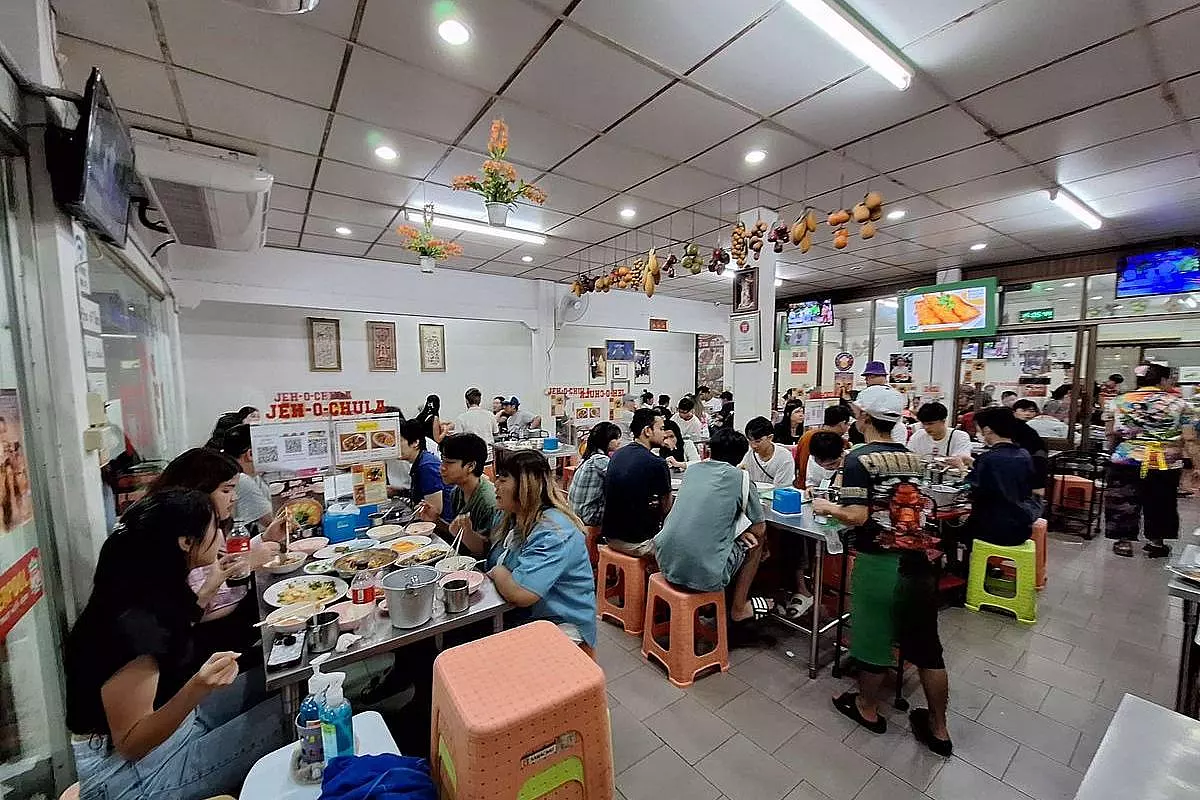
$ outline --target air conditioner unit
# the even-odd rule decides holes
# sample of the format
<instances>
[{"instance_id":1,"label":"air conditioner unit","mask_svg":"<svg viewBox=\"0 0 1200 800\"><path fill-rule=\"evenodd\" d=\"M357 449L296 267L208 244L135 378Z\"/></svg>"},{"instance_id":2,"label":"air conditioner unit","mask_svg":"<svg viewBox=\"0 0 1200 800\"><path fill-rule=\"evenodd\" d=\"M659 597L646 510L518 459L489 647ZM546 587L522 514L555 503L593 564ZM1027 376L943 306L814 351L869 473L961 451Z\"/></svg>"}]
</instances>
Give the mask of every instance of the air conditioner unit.
<instances>
[{"instance_id":1,"label":"air conditioner unit","mask_svg":"<svg viewBox=\"0 0 1200 800\"><path fill-rule=\"evenodd\" d=\"M262 247L265 243L266 219L273 176L264 170L256 156L209 146L148 131L133 129L136 168L152 196L152 203L166 219L166 223L180 244L224 250L247 251Z\"/></svg>"}]
</instances>

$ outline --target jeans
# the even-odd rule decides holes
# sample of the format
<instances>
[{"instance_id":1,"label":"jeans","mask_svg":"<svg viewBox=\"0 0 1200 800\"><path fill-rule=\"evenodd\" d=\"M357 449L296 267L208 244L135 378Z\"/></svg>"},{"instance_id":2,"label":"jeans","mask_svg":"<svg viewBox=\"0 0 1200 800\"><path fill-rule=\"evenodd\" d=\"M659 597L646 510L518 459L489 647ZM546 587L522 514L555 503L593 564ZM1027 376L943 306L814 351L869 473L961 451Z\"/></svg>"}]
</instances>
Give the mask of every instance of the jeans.
<instances>
[{"instance_id":1,"label":"jeans","mask_svg":"<svg viewBox=\"0 0 1200 800\"><path fill-rule=\"evenodd\" d=\"M83 800L201 800L224 794L236 794L249 770L257 760L285 743L280 717L281 707L277 697L271 697L245 710L248 699L256 694L251 675L243 674L230 686L212 693L179 727L166 741L137 762L127 761L114 750L108 737L74 740L73 747Z\"/></svg>"}]
</instances>

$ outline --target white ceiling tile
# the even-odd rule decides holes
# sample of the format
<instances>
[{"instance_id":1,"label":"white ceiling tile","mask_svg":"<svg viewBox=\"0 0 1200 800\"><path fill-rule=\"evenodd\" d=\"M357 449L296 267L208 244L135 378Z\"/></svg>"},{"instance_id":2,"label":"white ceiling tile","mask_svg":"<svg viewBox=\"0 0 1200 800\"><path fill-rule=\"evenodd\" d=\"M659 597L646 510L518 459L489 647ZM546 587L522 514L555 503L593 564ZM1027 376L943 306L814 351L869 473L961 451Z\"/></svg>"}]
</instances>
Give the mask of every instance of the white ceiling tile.
<instances>
[{"instance_id":1,"label":"white ceiling tile","mask_svg":"<svg viewBox=\"0 0 1200 800\"><path fill-rule=\"evenodd\" d=\"M812 198L850 183L851 184L869 178L873 175L872 171L854 162L846 160L835 154L825 154L785 171L782 177L782 192L790 199L801 201Z\"/></svg>"},{"instance_id":2,"label":"white ceiling tile","mask_svg":"<svg viewBox=\"0 0 1200 800\"><path fill-rule=\"evenodd\" d=\"M1196 0L1144 0L1143 5L1146 9L1148 14L1151 19L1158 19L1177 12L1183 9L1194 6Z\"/></svg>"},{"instance_id":3,"label":"white ceiling tile","mask_svg":"<svg viewBox=\"0 0 1200 800\"><path fill-rule=\"evenodd\" d=\"M181 123L164 120L153 116L143 114L127 109L121 109L122 120L131 128L136 128L182 139L187 139L187 130ZM203 139L201 135L198 139Z\"/></svg>"},{"instance_id":4,"label":"white ceiling tile","mask_svg":"<svg viewBox=\"0 0 1200 800\"><path fill-rule=\"evenodd\" d=\"M1011 235L1023 240L1036 233L1048 231L1061 231L1080 226L1078 222L1049 203L1048 199L1042 194L1040 212L1011 217L989 223L990 227L1002 233Z\"/></svg>"},{"instance_id":5,"label":"white ceiling tile","mask_svg":"<svg viewBox=\"0 0 1200 800\"><path fill-rule=\"evenodd\" d=\"M178 121L180 116L165 68L157 63L68 37L62 37L59 43L60 51L65 58L63 79L68 88L81 93L93 67L98 66L113 99L121 109L128 109L161 118Z\"/></svg>"},{"instance_id":6,"label":"white ceiling tile","mask_svg":"<svg viewBox=\"0 0 1200 800\"><path fill-rule=\"evenodd\" d=\"M524 264L512 264L495 261L490 261L472 271L474 271L488 274L514 277L528 270L528 266Z\"/></svg>"},{"instance_id":7,"label":"white ceiling tile","mask_svg":"<svg viewBox=\"0 0 1200 800\"><path fill-rule=\"evenodd\" d=\"M161 61L162 55L148 6L144 0L106 0L102 8L93 0L55 0L53 6L56 16L56 27L59 32L88 39L94 42L101 42L123 50L143 55ZM59 46L63 47L64 41L60 39Z\"/></svg>"},{"instance_id":8,"label":"white ceiling tile","mask_svg":"<svg viewBox=\"0 0 1200 800\"><path fill-rule=\"evenodd\" d=\"M617 225L626 228L633 228L645 225L651 221L669 215L672 211L671 207L627 195L620 195L585 213L587 218ZM625 219L619 215L619 211L626 207L635 209L636 215L631 219ZM665 229L665 222L659 225Z\"/></svg>"},{"instance_id":9,"label":"white ceiling tile","mask_svg":"<svg viewBox=\"0 0 1200 800\"><path fill-rule=\"evenodd\" d=\"M639 184L632 190L633 194L646 197L659 202L679 206L687 206L718 194L731 187L734 182L687 166L678 166L657 177Z\"/></svg>"},{"instance_id":10,"label":"white ceiling tile","mask_svg":"<svg viewBox=\"0 0 1200 800\"><path fill-rule=\"evenodd\" d=\"M966 251L971 244L980 243L991 245L992 241L997 238L995 232L980 225L975 225L937 233L920 236L921 243L950 253Z\"/></svg>"},{"instance_id":11,"label":"white ceiling tile","mask_svg":"<svg viewBox=\"0 0 1200 800\"><path fill-rule=\"evenodd\" d=\"M911 221L905 221L891 224L887 230L892 235L910 240L923 245L923 237L929 235L971 226L975 224L969 219L958 213L948 212L939 215Z\"/></svg>"},{"instance_id":12,"label":"white ceiling tile","mask_svg":"<svg viewBox=\"0 0 1200 800\"><path fill-rule=\"evenodd\" d=\"M451 186L454 176L472 174L477 176L481 174L481 165L487 156L462 148L452 148L444 160L429 176L429 180L445 186ZM524 177L532 177L532 175L527 175L525 171L518 168L518 173Z\"/></svg>"},{"instance_id":13,"label":"white ceiling tile","mask_svg":"<svg viewBox=\"0 0 1200 800\"><path fill-rule=\"evenodd\" d=\"M1057 0L1052 4L1040 0L1006 0L991 5L904 49L904 53L954 96L960 98L1036 68L1083 48L1125 32L1133 27L1131 12L1126 4L1107 6L1104 13L1097 13L1093 0Z\"/></svg>"},{"instance_id":14,"label":"white ceiling tile","mask_svg":"<svg viewBox=\"0 0 1200 800\"><path fill-rule=\"evenodd\" d=\"M889 177L923 193L1023 166L1023 162L1007 148L995 142L990 142L891 173Z\"/></svg>"},{"instance_id":15,"label":"white ceiling tile","mask_svg":"<svg viewBox=\"0 0 1200 800\"><path fill-rule=\"evenodd\" d=\"M763 123L737 135L689 162L690 165L735 180L749 182L816 155L820 150L794 136ZM763 150L767 157L757 164L750 164L745 161L745 154L753 150ZM763 183L772 189L778 185L777 179L773 177Z\"/></svg>"},{"instance_id":16,"label":"white ceiling tile","mask_svg":"<svg viewBox=\"0 0 1200 800\"><path fill-rule=\"evenodd\" d=\"M592 143L562 164L555 172L600 186L607 186L617 190L623 190L671 167L673 162L653 154L624 147L604 137Z\"/></svg>"},{"instance_id":17,"label":"white ceiling tile","mask_svg":"<svg viewBox=\"0 0 1200 800\"><path fill-rule=\"evenodd\" d=\"M1155 162L1072 183L1068 188L1082 200L1095 199L1171 184L1200 177L1200 168L1193 153L1169 158Z\"/></svg>"},{"instance_id":18,"label":"white ceiling tile","mask_svg":"<svg viewBox=\"0 0 1200 800\"><path fill-rule=\"evenodd\" d=\"M561 224L550 231L550 235L565 237L569 239L592 242L601 242L615 236L630 236L628 229L615 225L599 221L577 217Z\"/></svg>"},{"instance_id":19,"label":"white ceiling tile","mask_svg":"<svg viewBox=\"0 0 1200 800\"><path fill-rule=\"evenodd\" d=\"M341 238L351 241L370 243L375 241L384 230L384 226L367 225L357 221L340 218L331 219L310 213L305 224L305 235L310 234ZM342 226L349 228L351 232L345 235L337 233L336 228Z\"/></svg>"},{"instance_id":20,"label":"white ceiling tile","mask_svg":"<svg viewBox=\"0 0 1200 800\"><path fill-rule=\"evenodd\" d=\"M370 248L366 254L367 258L414 265L418 263L418 255L410 250L397 246L382 244L376 244Z\"/></svg>"},{"instance_id":21,"label":"white ceiling tile","mask_svg":"<svg viewBox=\"0 0 1200 800\"><path fill-rule=\"evenodd\" d=\"M308 200L308 190L281 185L277 183L271 188L270 199L270 208L284 210L299 213L305 213Z\"/></svg>"},{"instance_id":22,"label":"white ceiling tile","mask_svg":"<svg viewBox=\"0 0 1200 800\"><path fill-rule=\"evenodd\" d=\"M964 209L968 207L1009 197L1036 192L1041 189L1049 188L1044 178L1031 168L1022 168L965 183L933 192L929 194L932 199L951 208Z\"/></svg>"},{"instance_id":23,"label":"white ceiling tile","mask_svg":"<svg viewBox=\"0 0 1200 800\"><path fill-rule=\"evenodd\" d=\"M885 194L884 219L880 221L879 225L882 232L887 232L890 227L904 221L910 221L940 214L946 211L944 207L922 196L916 196L895 200L888 198ZM904 215L900 220L892 221L886 218L886 214L898 210L904 210Z\"/></svg>"},{"instance_id":24,"label":"white ceiling tile","mask_svg":"<svg viewBox=\"0 0 1200 800\"><path fill-rule=\"evenodd\" d=\"M517 249L526 250L528 254L534 256L534 263L544 265L564 256L572 255L587 247L587 242L570 239L562 236L550 235L544 245L523 247ZM520 252L522 256L525 252Z\"/></svg>"},{"instance_id":25,"label":"white ceiling tile","mask_svg":"<svg viewBox=\"0 0 1200 800\"><path fill-rule=\"evenodd\" d=\"M324 153L325 157L376 170L422 179L429 173L447 151L447 145L363 122L340 115L335 115ZM393 161L384 161L374 154L375 148L385 144L396 150L398 157Z\"/></svg>"},{"instance_id":26,"label":"white ceiling tile","mask_svg":"<svg viewBox=\"0 0 1200 800\"><path fill-rule=\"evenodd\" d=\"M314 192L309 213L333 220L339 220L349 225L357 223L373 227L381 227L391 223L397 211L397 207L373 203L347 197Z\"/></svg>"},{"instance_id":27,"label":"white ceiling tile","mask_svg":"<svg viewBox=\"0 0 1200 800\"><path fill-rule=\"evenodd\" d=\"M303 225L304 218L304 214L274 209L268 211L267 220L267 224L268 230L291 231L300 231Z\"/></svg>"},{"instance_id":28,"label":"white ceiling tile","mask_svg":"<svg viewBox=\"0 0 1200 800\"><path fill-rule=\"evenodd\" d=\"M553 166L593 137L595 133L556 120L506 99L500 97L464 139L464 144L483 150L487 147L492 119L503 118L510 128L509 159L547 169Z\"/></svg>"},{"instance_id":29,"label":"white ceiling tile","mask_svg":"<svg viewBox=\"0 0 1200 800\"><path fill-rule=\"evenodd\" d=\"M1184 80L1172 81L1171 85L1186 116L1190 119L1195 120L1200 117L1200 73Z\"/></svg>"},{"instance_id":30,"label":"white ceiling tile","mask_svg":"<svg viewBox=\"0 0 1200 800\"><path fill-rule=\"evenodd\" d=\"M869 70L865 70L820 92L785 112L774 117L775 121L807 138L835 149L869 134L919 116L944 105L944 101L918 78L908 90L901 92Z\"/></svg>"},{"instance_id":31,"label":"white ceiling tile","mask_svg":"<svg viewBox=\"0 0 1200 800\"><path fill-rule=\"evenodd\" d=\"M387 205L398 206L405 202L417 186L417 182L410 179L334 162L322 162L319 169L316 188L321 191L370 200Z\"/></svg>"},{"instance_id":32,"label":"white ceiling tile","mask_svg":"<svg viewBox=\"0 0 1200 800\"><path fill-rule=\"evenodd\" d=\"M769 115L795 103L813 92L861 69L861 63L791 7L781 4L766 19L691 73L688 77L764 115ZM784 66L782 55L803 53L803 66L792 64ZM782 58L778 68L771 68L771 56ZM884 83L884 78L874 75L876 80Z\"/></svg>"},{"instance_id":33,"label":"white ceiling tile","mask_svg":"<svg viewBox=\"0 0 1200 800\"><path fill-rule=\"evenodd\" d=\"M911 0L900 5L888 0L855 0L854 7L856 12L881 34L883 38L897 47L902 47L988 4L986 0Z\"/></svg>"},{"instance_id":34,"label":"white ceiling tile","mask_svg":"<svg viewBox=\"0 0 1200 800\"><path fill-rule=\"evenodd\" d=\"M313 156L276 148L257 146L252 152L256 152L265 170L272 174L277 181L290 185L310 186L315 171L317 159Z\"/></svg>"},{"instance_id":35,"label":"white ceiling tile","mask_svg":"<svg viewBox=\"0 0 1200 800\"><path fill-rule=\"evenodd\" d=\"M1157 186L1137 191L1115 195L1093 201L1092 205L1097 212L1107 219L1119 219L1147 214L1156 218L1172 214L1177 206L1187 209L1187 213L1191 213L1193 201L1200 199L1200 178L1183 181L1165 186ZM1195 221L1199 215L1192 213L1190 223L1193 233L1195 230Z\"/></svg>"},{"instance_id":36,"label":"white ceiling tile","mask_svg":"<svg viewBox=\"0 0 1200 800\"><path fill-rule=\"evenodd\" d=\"M339 112L384 126L427 136L436 140L454 141L488 99L485 93L405 64L387 56L358 47L351 58L338 108Z\"/></svg>"},{"instance_id":37,"label":"white ceiling tile","mask_svg":"<svg viewBox=\"0 0 1200 800\"><path fill-rule=\"evenodd\" d=\"M962 210L963 214L979 222L988 223L1020 217L1027 215L1045 213L1052 206L1045 191L1034 191L976 205Z\"/></svg>"},{"instance_id":38,"label":"white ceiling tile","mask_svg":"<svg viewBox=\"0 0 1200 800\"><path fill-rule=\"evenodd\" d=\"M676 84L615 127L608 135L612 139L678 160L687 159L754 123L755 117L683 84Z\"/></svg>"},{"instance_id":39,"label":"white ceiling tile","mask_svg":"<svg viewBox=\"0 0 1200 800\"><path fill-rule=\"evenodd\" d=\"M320 0L319 5L313 10L303 15L297 19L298 24L322 30L344 39L349 37L359 2L355 0Z\"/></svg>"},{"instance_id":40,"label":"white ceiling tile","mask_svg":"<svg viewBox=\"0 0 1200 800\"><path fill-rule=\"evenodd\" d=\"M855 144L849 151L851 155L886 172L982 143L987 140L984 130L967 115L952 107L946 107Z\"/></svg>"},{"instance_id":41,"label":"white ceiling tile","mask_svg":"<svg viewBox=\"0 0 1200 800\"><path fill-rule=\"evenodd\" d=\"M1157 130L1136 135L1059 157L1041 165L1056 176L1059 182L1071 182L1189 152L1192 144L1177 125L1171 125Z\"/></svg>"},{"instance_id":42,"label":"white ceiling tile","mask_svg":"<svg viewBox=\"0 0 1200 800\"><path fill-rule=\"evenodd\" d=\"M181 70L175 73L189 119L196 125L246 139L308 153L318 153L328 113L313 108L193 73Z\"/></svg>"},{"instance_id":43,"label":"white ceiling tile","mask_svg":"<svg viewBox=\"0 0 1200 800\"><path fill-rule=\"evenodd\" d=\"M266 245L273 246L294 248L299 246L300 233L296 232L276 230L269 228L266 233Z\"/></svg>"},{"instance_id":44,"label":"white ceiling tile","mask_svg":"<svg viewBox=\"0 0 1200 800\"><path fill-rule=\"evenodd\" d=\"M492 92L503 84L544 34L553 20L551 16L517 0L459 0L451 5L437 3L367 2L359 37L361 42L431 71ZM472 34L467 44L455 46L444 41L437 33L437 26L449 16L465 24Z\"/></svg>"},{"instance_id":45,"label":"white ceiling tile","mask_svg":"<svg viewBox=\"0 0 1200 800\"><path fill-rule=\"evenodd\" d=\"M666 84L666 77L640 64L626 55L606 46L579 32L563 25L556 31L505 92L507 96L559 119L595 130L603 130Z\"/></svg>"},{"instance_id":46,"label":"white ceiling tile","mask_svg":"<svg viewBox=\"0 0 1200 800\"><path fill-rule=\"evenodd\" d=\"M464 251L463 256L474 259L489 260L497 258L513 249L518 243L508 240L487 236L481 234L463 233L455 237L454 241L462 247ZM527 269L527 265L522 265L522 270Z\"/></svg>"},{"instance_id":47,"label":"white ceiling tile","mask_svg":"<svg viewBox=\"0 0 1200 800\"><path fill-rule=\"evenodd\" d=\"M1200 29L1200 6L1153 25L1150 30L1168 78L1174 78L1194 73L1200 70L1200 54L1196 45L1196 31Z\"/></svg>"},{"instance_id":48,"label":"white ceiling tile","mask_svg":"<svg viewBox=\"0 0 1200 800\"><path fill-rule=\"evenodd\" d=\"M613 195L613 190L574 180L561 175L551 174L540 179L537 183L548 195L545 207L570 214L579 213L596 205Z\"/></svg>"},{"instance_id":49,"label":"white ceiling tile","mask_svg":"<svg viewBox=\"0 0 1200 800\"><path fill-rule=\"evenodd\" d=\"M335 254L362 257L368 248L367 244L337 237L319 236L321 235L306 234L302 236L300 245L302 249Z\"/></svg>"},{"instance_id":50,"label":"white ceiling tile","mask_svg":"<svg viewBox=\"0 0 1200 800\"><path fill-rule=\"evenodd\" d=\"M1036 126L1017 134L1006 137L1006 141L1030 160L1037 162L1062 154L1076 151L1147 130L1169 125L1173 121L1168 107L1163 103L1156 90L1148 90L1125 98L1108 102L1094 108L1072 114L1057 120Z\"/></svg>"},{"instance_id":51,"label":"white ceiling tile","mask_svg":"<svg viewBox=\"0 0 1200 800\"><path fill-rule=\"evenodd\" d=\"M198 3L193 0L159 0L158 7L174 63L325 109L332 103L334 90L345 49L344 43L327 33L297 24L295 20L283 15L265 14L235 3Z\"/></svg>"}]
</instances>

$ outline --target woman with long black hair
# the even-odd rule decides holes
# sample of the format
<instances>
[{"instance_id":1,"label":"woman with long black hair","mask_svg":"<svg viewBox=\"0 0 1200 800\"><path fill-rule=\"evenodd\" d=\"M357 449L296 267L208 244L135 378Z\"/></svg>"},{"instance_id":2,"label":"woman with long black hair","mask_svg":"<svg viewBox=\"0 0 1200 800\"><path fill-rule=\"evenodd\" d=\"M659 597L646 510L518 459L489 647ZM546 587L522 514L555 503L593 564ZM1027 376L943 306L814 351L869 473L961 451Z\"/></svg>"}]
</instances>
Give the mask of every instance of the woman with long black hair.
<instances>
[{"instance_id":1,"label":"woman with long black hair","mask_svg":"<svg viewBox=\"0 0 1200 800\"><path fill-rule=\"evenodd\" d=\"M576 470L569 488L569 499L571 507L586 526L600 526L603 515L605 479L611 454L621 446L621 429L612 422L603 421L596 424L589 433L580 464Z\"/></svg>"},{"instance_id":2,"label":"woman with long black hair","mask_svg":"<svg viewBox=\"0 0 1200 800\"><path fill-rule=\"evenodd\" d=\"M439 444L444 436L444 432L440 416L440 399L435 393L427 396L426 402L415 419L421 423L426 437L433 440L435 444Z\"/></svg>"}]
</instances>

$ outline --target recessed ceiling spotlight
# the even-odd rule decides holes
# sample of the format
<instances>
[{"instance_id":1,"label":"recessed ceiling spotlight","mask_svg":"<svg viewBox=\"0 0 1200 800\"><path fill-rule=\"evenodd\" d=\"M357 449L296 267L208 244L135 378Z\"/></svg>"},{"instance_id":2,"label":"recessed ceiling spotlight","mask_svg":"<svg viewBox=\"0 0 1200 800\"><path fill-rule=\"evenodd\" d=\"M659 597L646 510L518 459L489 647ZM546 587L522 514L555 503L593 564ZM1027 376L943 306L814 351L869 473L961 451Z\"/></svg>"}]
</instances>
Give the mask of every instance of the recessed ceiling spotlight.
<instances>
[{"instance_id":1,"label":"recessed ceiling spotlight","mask_svg":"<svg viewBox=\"0 0 1200 800\"><path fill-rule=\"evenodd\" d=\"M860 313L864 312L865 309L863 307L859 307L855 309L855 313Z\"/></svg>"},{"instance_id":2,"label":"recessed ceiling spotlight","mask_svg":"<svg viewBox=\"0 0 1200 800\"><path fill-rule=\"evenodd\" d=\"M1103 296L1092 296L1090 299L1095 301L1096 300L1104 300Z\"/></svg>"},{"instance_id":3,"label":"recessed ceiling spotlight","mask_svg":"<svg viewBox=\"0 0 1200 800\"><path fill-rule=\"evenodd\" d=\"M386 145L378 145L374 151L375 155L382 160L388 161L392 161L398 158L398 153L393 147Z\"/></svg>"},{"instance_id":4,"label":"recessed ceiling spotlight","mask_svg":"<svg viewBox=\"0 0 1200 800\"><path fill-rule=\"evenodd\" d=\"M970 251L981 251L987 248L988 245L985 243L975 243L970 246Z\"/></svg>"},{"instance_id":5,"label":"recessed ceiling spotlight","mask_svg":"<svg viewBox=\"0 0 1200 800\"><path fill-rule=\"evenodd\" d=\"M782 287L784 281L780 278L776 278L774 283L775 287Z\"/></svg>"},{"instance_id":6,"label":"recessed ceiling spotlight","mask_svg":"<svg viewBox=\"0 0 1200 800\"><path fill-rule=\"evenodd\" d=\"M344 225L339 225L334 229L336 233L342 236L348 236L353 233L352 229Z\"/></svg>"},{"instance_id":7,"label":"recessed ceiling spotlight","mask_svg":"<svg viewBox=\"0 0 1200 800\"><path fill-rule=\"evenodd\" d=\"M759 149L755 149L746 153L744 157L745 162L751 164L757 164L763 161L767 155L765 151Z\"/></svg>"},{"instance_id":8,"label":"recessed ceiling spotlight","mask_svg":"<svg viewBox=\"0 0 1200 800\"><path fill-rule=\"evenodd\" d=\"M625 207L620 210L619 214L622 218L629 219L633 218L636 214L636 210L632 207Z\"/></svg>"},{"instance_id":9,"label":"recessed ceiling spotlight","mask_svg":"<svg viewBox=\"0 0 1200 800\"><path fill-rule=\"evenodd\" d=\"M525 255L521 257L521 261L525 263L531 263L535 259L530 255Z\"/></svg>"},{"instance_id":10,"label":"recessed ceiling spotlight","mask_svg":"<svg viewBox=\"0 0 1200 800\"><path fill-rule=\"evenodd\" d=\"M906 211L903 209L896 209L889 212L886 216L887 219L893 221L900 220L906 216Z\"/></svg>"},{"instance_id":11,"label":"recessed ceiling spotlight","mask_svg":"<svg viewBox=\"0 0 1200 800\"><path fill-rule=\"evenodd\" d=\"M456 46L462 45L468 42L470 38L470 31L463 23L455 19L449 19L438 25L438 34L446 43Z\"/></svg>"},{"instance_id":12,"label":"recessed ceiling spotlight","mask_svg":"<svg viewBox=\"0 0 1200 800\"><path fill-rule=\"evenodd\" d=\"M1064 288L1070 288L1075 286L1078 284L1075 282L1068 282L1063 284Z\"/></svg>"}]
</instances>

